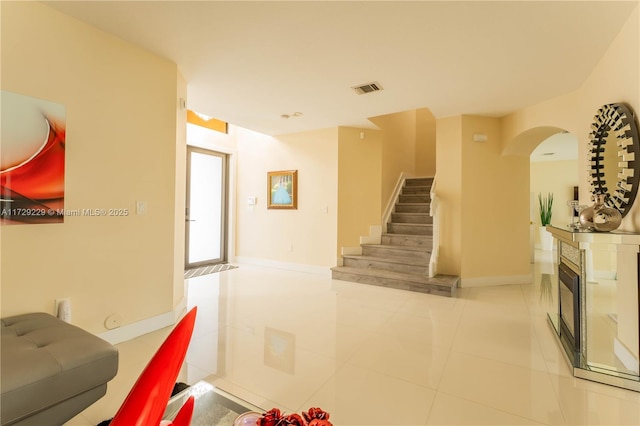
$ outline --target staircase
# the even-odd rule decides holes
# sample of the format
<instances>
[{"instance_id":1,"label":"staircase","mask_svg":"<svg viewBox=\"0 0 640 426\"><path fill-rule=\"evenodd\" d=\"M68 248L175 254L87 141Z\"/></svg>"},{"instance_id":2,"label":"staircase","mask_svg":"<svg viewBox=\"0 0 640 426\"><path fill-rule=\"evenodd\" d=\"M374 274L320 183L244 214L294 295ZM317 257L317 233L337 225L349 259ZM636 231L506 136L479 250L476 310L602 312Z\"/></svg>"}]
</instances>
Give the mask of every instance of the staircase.
<instances>
[{"instance_id":1,"label":"staircase","mask_svg":"<svg viewBox=\"0 0 640 426\"><path fill-rule=\"evenodd\" d=\"M430 192L433 178L415 178L406 180L399 196L387 227L387 233L382 233L381 244L361 244L362 255L342 255L344 265L332 268L332 278L347 281L452 297L455 296L459 278L455 276L443 275L429 276L429 263L433 246L433 219L430 215Z\"/></svg>"}]
</instances>

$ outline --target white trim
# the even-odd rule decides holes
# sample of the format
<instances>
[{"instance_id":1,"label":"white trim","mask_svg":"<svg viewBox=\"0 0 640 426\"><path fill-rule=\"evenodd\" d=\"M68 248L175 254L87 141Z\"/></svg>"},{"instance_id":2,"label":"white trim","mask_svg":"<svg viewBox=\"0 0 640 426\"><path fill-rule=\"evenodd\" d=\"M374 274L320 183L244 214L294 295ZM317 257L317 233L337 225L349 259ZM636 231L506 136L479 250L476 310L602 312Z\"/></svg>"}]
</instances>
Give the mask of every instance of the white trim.
<instances>
[{"instance_id":1,"label":"white trim","mask_svg":"<svg viewBox=\"0 0 640 426\"><path fill-rule=\"evenodd\" d=\"M389 199L382 218L382 222L383 232L387 232L387 223L390 221L391 215L395 207L397 201L404 185L405 179L405 172L401 172L397 182L396 183L394 190Z\"/></svg>"},{"instance_id":2,"label":"white trim","mask_svg":"<svg viewBox=\"0 0 640 426\"><path fill-rule=\"evenodd\" d=\"M246 256L236 256L236 263L243 263L251 265L261 266L294 271L323 275L327 277L331 277L331 270L329 266L322 266L302 264L284 262L266 259L245 257Z\"/></svg>"},{"instance_id":3,"label":"white trim","mask_svg":"<svg viewBox=\"0 0 640 426\"><path fill-rule=\"evenodd\" d=\"M527 275L509 276L488 277L468 278L460 278L460 288L481 287L488 287L502 285L525 284L530 284L532 281L532 274Z\"/></svg>"},{"instance_id":4,"label":"white trim","mask_svg":"<svg viewBox=\"0 0 640 426\"><path fill-rule=\"evenodd\" d=\"M639 374L640 366L639 360L622 342L621 343L617 337L614 337L614 353L616 356L626 368L634 372L636 375Z\"/></svg>"},{"instance_id":5,"label":"white trim","mask_svg":"<svg viewBox=\"0 0 640 426\"><path fill-rule=\"evenodd\" d=\"M430 195L430 216L433 217L432 223L433 227L432 240L432 251L429 264L429 277L435 277L438 273L439 242L440 240L439 236L440 230L439 221L440 213L439 198L436 191L436 178L434 175Z\"/></svg>"},{"instance_id":6,"label":"white trim","mask_svg":"<svg viewBox=\"0 0 640 426\"><path fill-rule=\"evenodd\" d=\"M360 244L381 244L382 229L382 225L370 225L369 230L369 235L360 237Z\"/></svg>"},{"instance_id":7,"label":"white trim","mask_svg":"<svg viewBox=\"0 0 640 426\"><path fill-rule=\"evenodd\" d=\"M165 313L130 324L125 325L118 328L100 333L97 336L113 345L124 342L175 324L177 315L175 311L170 311Z\"/></svg>"},{"instance_id":8,"label":"white trim","mask_svg":"<svg viewBox=\"0 0 640 426\"><path fill-rule=\"evenodd\" d=\"M187 312L187 298L183 297L174 308L173 312L174 314L174 323L177 323ZM185 286L185 294L186 292L186 284Z\"/></svg>"},{"instance_id":9,"label":"white trim","mask_svg":"<svg viewBox=\"0 0 640 426\"><path fill-rule=\"evenodd\" d=\"M172 311L130 324L125 325L115 329L106 331L98 334L99 337L113 345L124 342L175 324L186 314L187 308L187 300L184 296Z\"/></svg>"}]
</instances>

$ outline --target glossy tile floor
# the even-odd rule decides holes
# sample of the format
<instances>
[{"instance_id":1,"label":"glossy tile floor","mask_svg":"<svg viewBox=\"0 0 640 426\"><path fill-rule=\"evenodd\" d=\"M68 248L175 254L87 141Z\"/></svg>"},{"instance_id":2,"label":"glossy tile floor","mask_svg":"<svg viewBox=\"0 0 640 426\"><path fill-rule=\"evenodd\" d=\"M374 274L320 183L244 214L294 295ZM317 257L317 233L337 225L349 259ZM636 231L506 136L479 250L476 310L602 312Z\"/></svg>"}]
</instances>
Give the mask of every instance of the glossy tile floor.
<instances>
[{"instance_id":1,"label":"glossy tile floor","mask_svg":"<svg viewBox=\"0 0 640 426\"><path fill-rule=\"evenodd\" d=\"M332 280L318 275L245 265L233 270L195 278L187 281L189 306L199 306L197 323L181 379L191 384L203 379L265 409L277 407L287 412L299 412L315 405L329 411L334 425L511 425L534 424L567 425L640 425L640 393L573 378L547 323L548 289L541 285L540 265L535 264L532 284L463 289L455 299ZM107 395L67 424L71 425L93 425L113 416L132 384L169 331L165 329L119 345L121 361L118 376L110 383Z\"/></svg>"}]
</instances>

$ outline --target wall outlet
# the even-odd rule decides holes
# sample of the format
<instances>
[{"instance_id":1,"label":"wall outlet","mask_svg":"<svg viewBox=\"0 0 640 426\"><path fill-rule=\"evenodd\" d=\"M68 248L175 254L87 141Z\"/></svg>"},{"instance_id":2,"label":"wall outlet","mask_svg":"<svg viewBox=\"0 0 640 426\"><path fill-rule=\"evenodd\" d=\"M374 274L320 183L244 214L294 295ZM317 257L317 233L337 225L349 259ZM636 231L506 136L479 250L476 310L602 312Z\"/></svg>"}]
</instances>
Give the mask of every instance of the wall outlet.
<instances>
[{"instance_id":1,"label":"wall outlet","mask_svg":"<svg viewBox=\"0 0 640 426\"><path fill-rule=\"evenodd\" d=\"M71 309L70 298L61 298L55 300L54 315L59 319L68 323L72 322L71 321Z\"/></svg>"},{"instance_id":2,"label":"wall outlet","mask_svg":"<svg viewBox=\"0 0 640 426\"><path fill-rule=\"evenodd\" d=\"M122 317L119 313L114 313L106 318L104 324L105 328L109 330L111 330L120 327L122 324Z\"/></svg>"}]
</instances>

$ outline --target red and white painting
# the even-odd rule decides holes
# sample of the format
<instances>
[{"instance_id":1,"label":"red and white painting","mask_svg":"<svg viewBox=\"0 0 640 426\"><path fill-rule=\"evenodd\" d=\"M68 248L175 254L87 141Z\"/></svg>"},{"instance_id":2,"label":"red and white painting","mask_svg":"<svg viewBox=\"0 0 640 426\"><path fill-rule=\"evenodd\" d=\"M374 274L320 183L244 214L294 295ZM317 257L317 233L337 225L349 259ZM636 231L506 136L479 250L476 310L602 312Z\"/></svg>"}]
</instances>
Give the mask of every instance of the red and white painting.
<instances>
[{"instance_id":1,"label":"red and white painting","mask_svg":"<svg viewBox=\"0 0 640 426\"><path fill-rule=\"evenodd\" d=\"M16 224L61 223L64 218L64 183L66 122L64 106L56 103L6 91L1 91L0 188L0 221L1 225Z\"/></svg>"}]
</instances>

